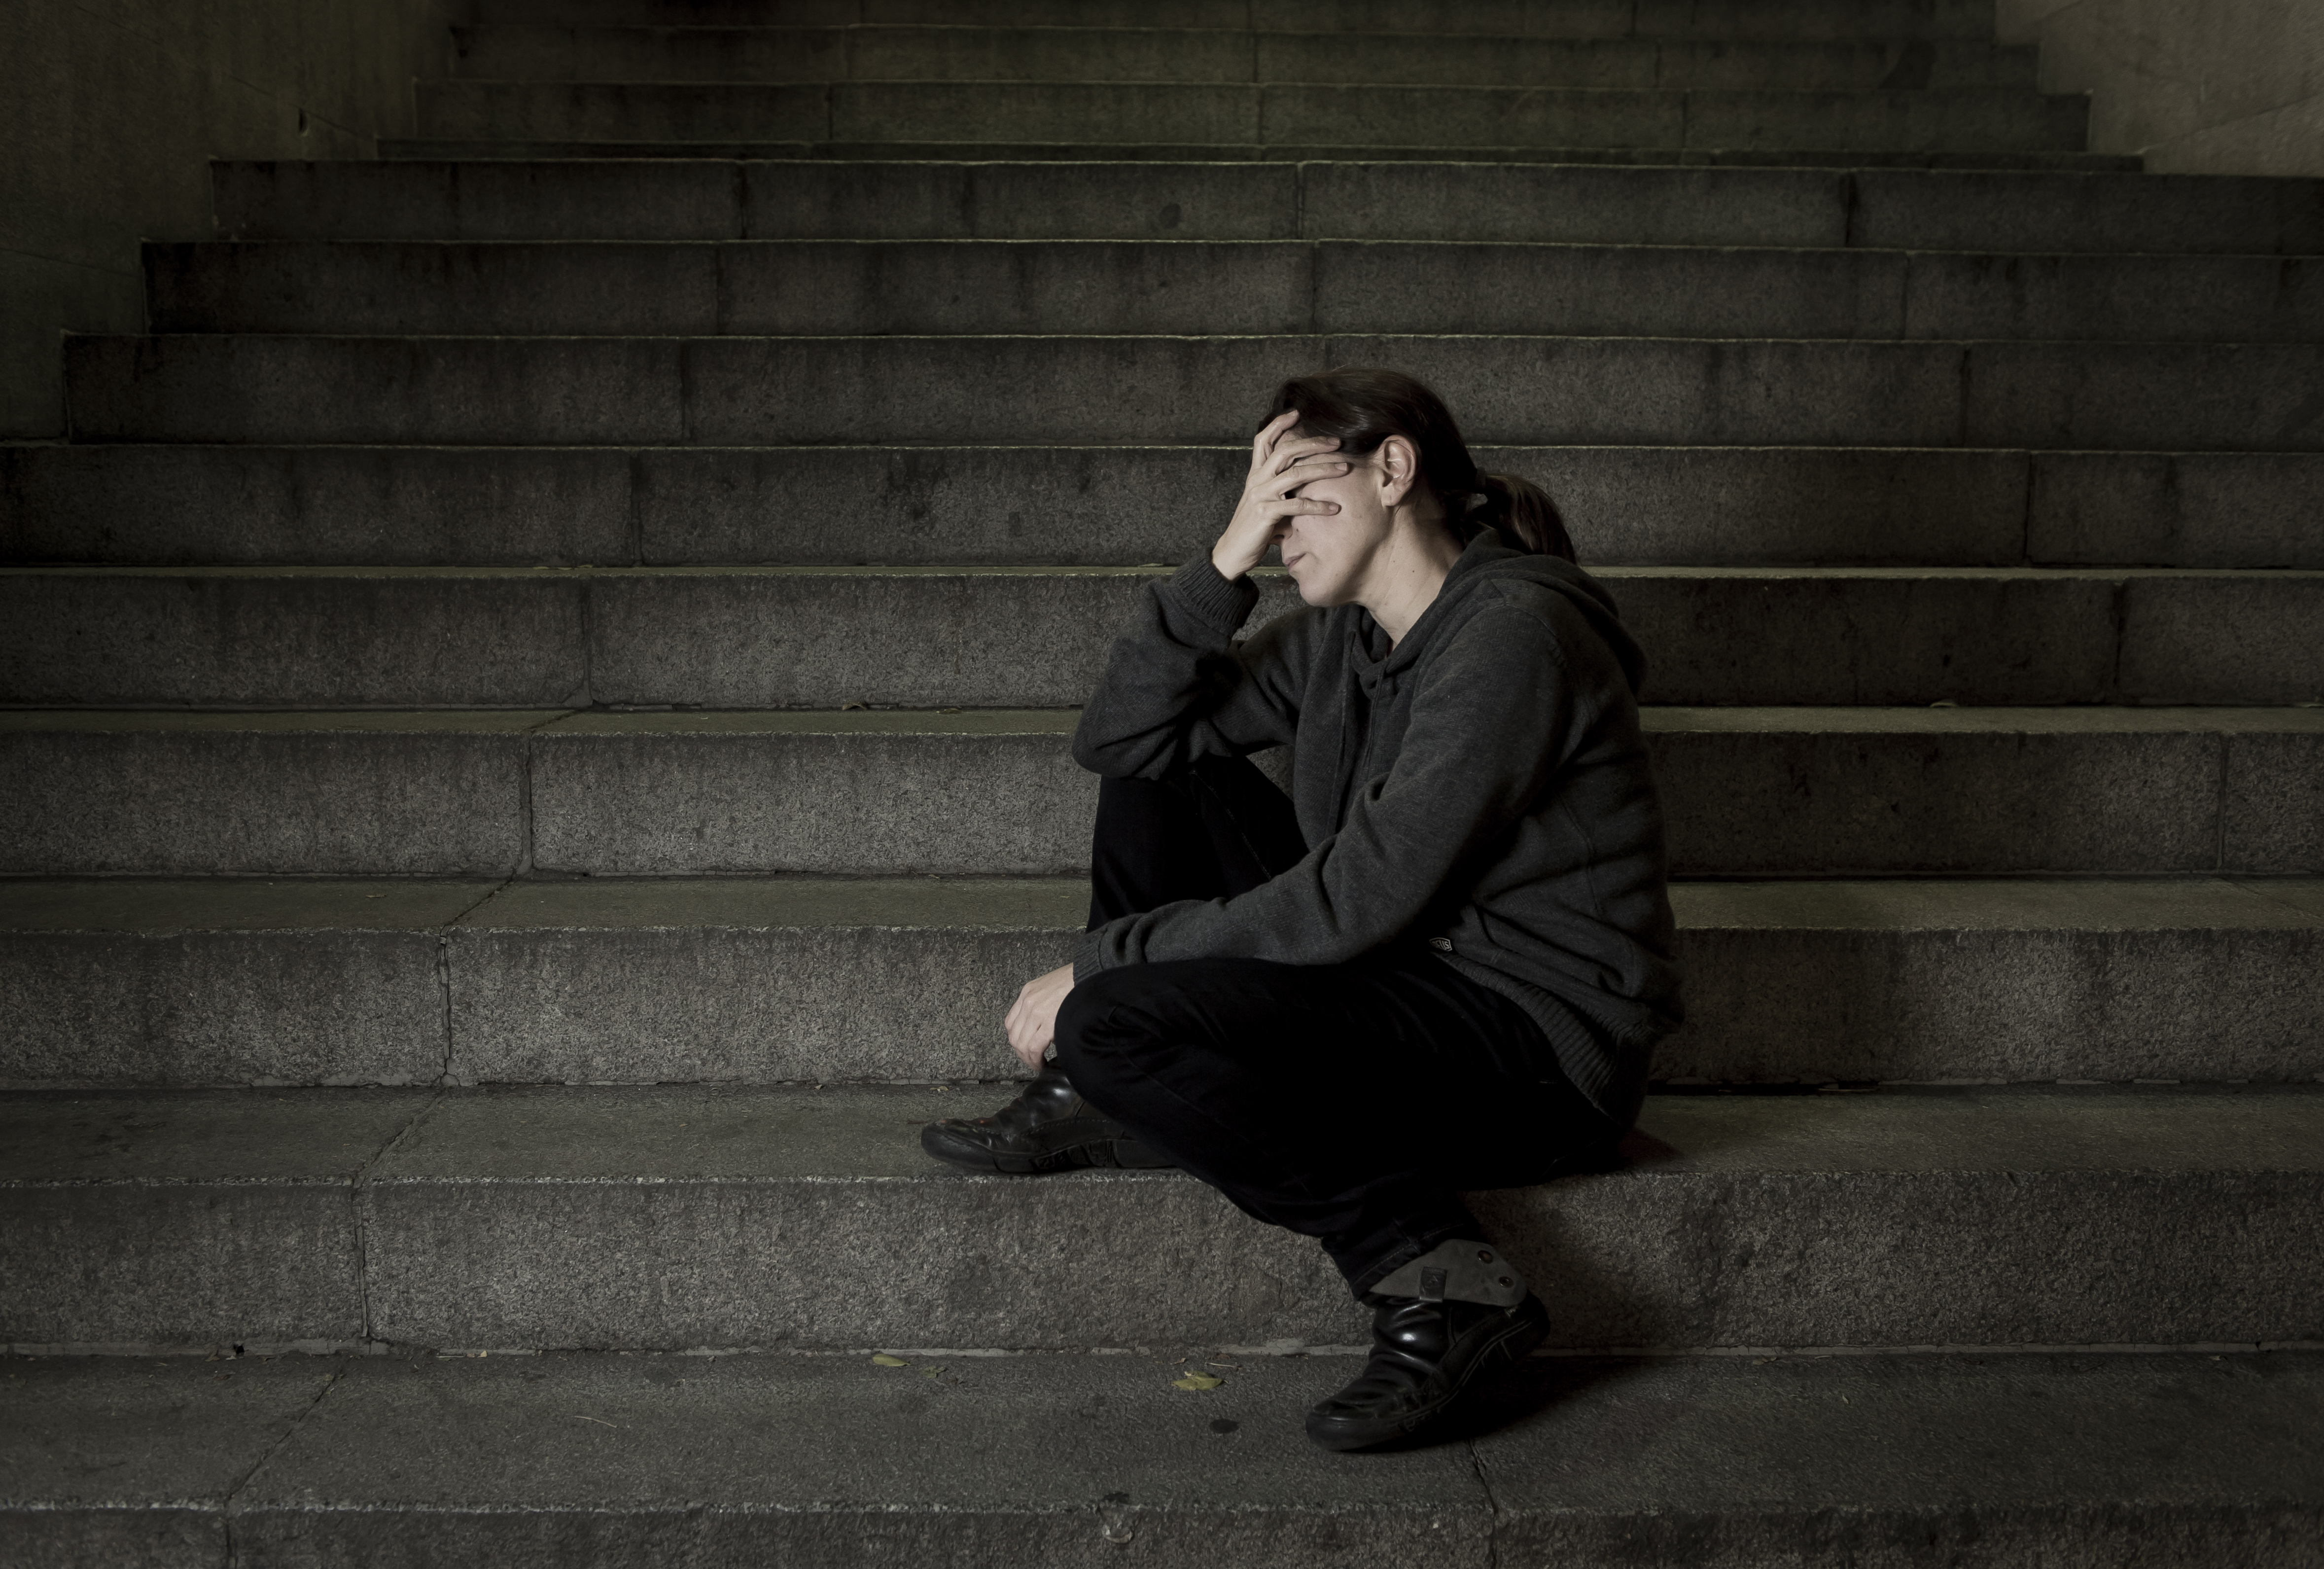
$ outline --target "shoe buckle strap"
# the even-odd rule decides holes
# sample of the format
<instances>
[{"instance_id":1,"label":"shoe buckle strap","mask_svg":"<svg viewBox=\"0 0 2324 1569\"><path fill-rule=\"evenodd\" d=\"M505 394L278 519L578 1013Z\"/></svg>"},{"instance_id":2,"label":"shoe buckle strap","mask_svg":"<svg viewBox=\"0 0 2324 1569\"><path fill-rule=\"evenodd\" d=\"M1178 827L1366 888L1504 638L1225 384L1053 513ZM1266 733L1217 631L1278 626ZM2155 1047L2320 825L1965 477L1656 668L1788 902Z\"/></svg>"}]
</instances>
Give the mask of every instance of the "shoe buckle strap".
<instances>
[{"instance_id":1,"label":"shoe buckle strap","mask_svg":"<svg viewBox=\"0 0 2324 1569\"><path fill-rule=\"evenodd\" d=\"M1527 1294L1524 1278L1497 1247L1475 1239L1454 1239L1401 1266L1370 1288L1373 1294L1431 1301L1457 1300L1513 1307Z\"/></svg>"}]
</instances>

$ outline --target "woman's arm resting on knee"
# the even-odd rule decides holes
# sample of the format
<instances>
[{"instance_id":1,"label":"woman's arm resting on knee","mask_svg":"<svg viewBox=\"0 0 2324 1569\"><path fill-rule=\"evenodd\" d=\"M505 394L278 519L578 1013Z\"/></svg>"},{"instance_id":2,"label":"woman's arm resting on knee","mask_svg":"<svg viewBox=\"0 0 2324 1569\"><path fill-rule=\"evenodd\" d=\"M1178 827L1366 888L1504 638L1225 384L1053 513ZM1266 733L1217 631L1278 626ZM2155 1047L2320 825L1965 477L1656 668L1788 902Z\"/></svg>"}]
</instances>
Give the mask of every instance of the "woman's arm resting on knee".
<instances>
[{"instance_id":1,"label":"woman's arm resting on knee","mask_svg":"<svg viewBox=\"0 0 2324 1569\"><path fill-rule=\"evenodd\" d=\"M1065 999L1074 987L1074 967L1068 964L1026 983L1006 1017L1006 1031L1013 1051L1029 1070L1038 1072L1043 1067L1045 1052L1054 1038L1056 1017Z\"/></svg>"}]
</instances>

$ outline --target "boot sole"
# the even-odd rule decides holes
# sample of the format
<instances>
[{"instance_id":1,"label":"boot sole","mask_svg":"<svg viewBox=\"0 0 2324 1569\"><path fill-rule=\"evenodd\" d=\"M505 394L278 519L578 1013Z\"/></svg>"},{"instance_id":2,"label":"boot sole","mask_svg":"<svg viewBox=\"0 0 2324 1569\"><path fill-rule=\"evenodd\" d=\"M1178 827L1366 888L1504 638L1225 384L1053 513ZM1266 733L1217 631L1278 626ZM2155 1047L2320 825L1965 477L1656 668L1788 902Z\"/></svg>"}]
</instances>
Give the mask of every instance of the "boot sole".
<instances>
[{"instance_id":1,"label":"boot sole","mask_svg":"<svg viewBox=\"0 0 2324 1569\"><path fill-rule=\"evenodd\" d=\"M1542 1317L1526 1317L1515 1320L1476 1354L1450 1389L1434 1403L1395 1418L1364 1422L1318 1419L1311 1413L1306 1424L1307 1436L1319 1446L1335 1452L1353 1452L1412 1438L1454 1409L1480 1374L1495 1364L1518 1362L1546 1337L1548 1326Z\"/></svg>"}]
</instances>

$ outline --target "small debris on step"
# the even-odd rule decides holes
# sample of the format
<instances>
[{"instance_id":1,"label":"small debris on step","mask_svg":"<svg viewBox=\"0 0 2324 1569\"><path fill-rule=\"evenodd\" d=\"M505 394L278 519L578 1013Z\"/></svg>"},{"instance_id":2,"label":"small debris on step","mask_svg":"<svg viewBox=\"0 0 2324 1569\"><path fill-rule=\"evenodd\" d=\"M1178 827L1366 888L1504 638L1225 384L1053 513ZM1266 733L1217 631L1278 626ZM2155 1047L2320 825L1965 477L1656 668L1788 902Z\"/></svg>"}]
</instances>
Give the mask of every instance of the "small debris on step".
<instances>
[{"instance_id":1,"label":"small debris on step","mask_svg":"<svg viewBox=\"0 0 2324 1569\"><path fill-rule=\"evenodd\" d=\"M878 1353L870 1358L872 1365L883 1367L897 1368L908 1367L909 1363L903 1359L884 1353Z\"/></svg>"},{"instance_id":2,"label":"small debris on step","mask_svg":"<svg viewBox=\"0 0 2324 1569\"><path fill-rule=\"evenodd\" d=\"M1177 1389L1192 1392L1206 1391L1220 1387L1225 1380L1216 1376L1198 1371L1190 1371L1182 1378L1173 1380L1171 1387Z\"/></svg>"}]
</instances>

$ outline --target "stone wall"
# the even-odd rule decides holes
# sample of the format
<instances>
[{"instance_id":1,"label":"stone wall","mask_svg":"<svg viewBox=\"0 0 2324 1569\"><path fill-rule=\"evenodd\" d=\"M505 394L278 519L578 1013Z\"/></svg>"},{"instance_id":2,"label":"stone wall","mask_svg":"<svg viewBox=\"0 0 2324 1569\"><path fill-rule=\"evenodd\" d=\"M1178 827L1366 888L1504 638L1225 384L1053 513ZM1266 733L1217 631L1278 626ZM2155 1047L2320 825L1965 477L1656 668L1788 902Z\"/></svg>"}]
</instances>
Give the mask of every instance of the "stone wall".
<instances>
[{"instance_id":1,"label":"stone wall","mask_svg":"<svg viewBox=\"0 0 2324 1569\"><path fill-rule=\"evenodd\" d=\"M2091 91L2090 147L2095 151L2142 153L2152 171L2324 176L2324 0L1999 0L2002 42L2038 43L2042 50L2040 84L2046 92Z\"/></svg>"},{"instance_id":2,"label":"stone wall","mask_svg":"<svg viewBox=\"0 0 2324 1569\"><path fill-rule=\"evenodd\" d=\"M414 77L443 72L451 49L447 27L465 0L8 0L0 5L0 437L53 437L62 432L59 330L137 331L143 322L137 242L142 238L199 238L210 233L209 157L333 158L370 155L379 135L410 133Z\"/></svg>"}]
</instances>

